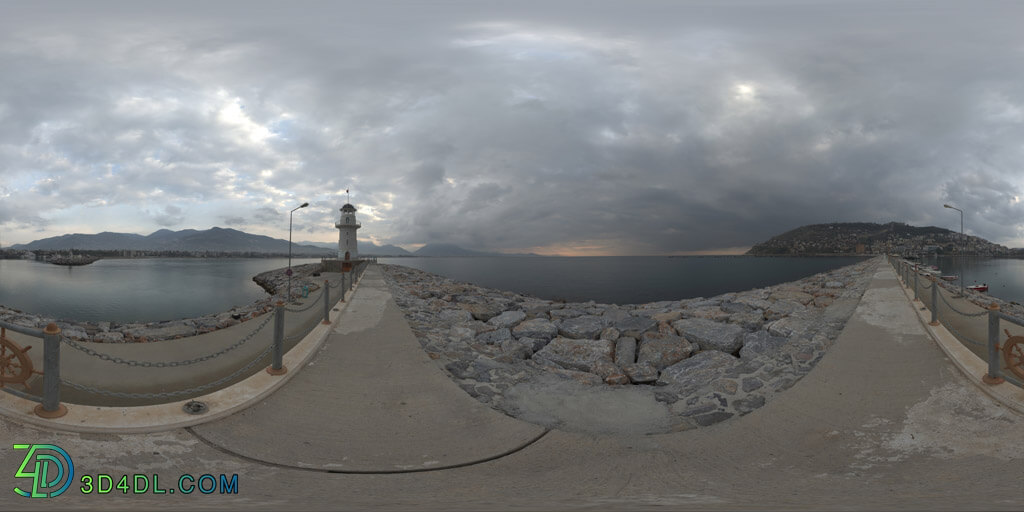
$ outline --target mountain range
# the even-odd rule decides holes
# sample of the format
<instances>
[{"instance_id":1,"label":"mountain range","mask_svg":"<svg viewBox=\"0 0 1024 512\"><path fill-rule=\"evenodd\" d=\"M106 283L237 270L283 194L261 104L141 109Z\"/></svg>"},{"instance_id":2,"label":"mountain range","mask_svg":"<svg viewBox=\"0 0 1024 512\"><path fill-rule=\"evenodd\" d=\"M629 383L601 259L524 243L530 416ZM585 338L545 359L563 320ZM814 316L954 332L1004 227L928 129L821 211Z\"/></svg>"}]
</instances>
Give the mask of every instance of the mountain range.
<instances>
[{"instance_id":1,"label":"mountain range","mask_svg":"<svg viewBox=\"0 0 1024 512\"><path fill-rule=\"evenodd\" d=\"M96 234L67 234L38 240L25 244L12 245L9 249L30 251L41 250L58 250L107 251L116 250L206 252L288 254L289 241L227 228L214 227L206 230L185 229L178 231L163 229L147 235L127 233L104 232ZM510 254L474 251L450 244L426 244L413 253L391 244L380 246L368 241L359 241L360 255L375 256L473 257L516 256L535 256L531 254ZM325 242L293 242L291 254L302 256L331 256L337 254L337 244Z\"/></svg>"}]
</instances>

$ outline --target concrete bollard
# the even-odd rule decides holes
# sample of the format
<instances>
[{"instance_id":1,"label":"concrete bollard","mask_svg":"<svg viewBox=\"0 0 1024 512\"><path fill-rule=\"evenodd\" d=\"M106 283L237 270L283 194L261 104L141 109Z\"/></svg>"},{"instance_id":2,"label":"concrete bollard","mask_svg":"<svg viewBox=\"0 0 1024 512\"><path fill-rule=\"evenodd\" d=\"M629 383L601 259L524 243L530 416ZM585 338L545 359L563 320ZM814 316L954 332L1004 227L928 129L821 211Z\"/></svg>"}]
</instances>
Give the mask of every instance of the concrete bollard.
<instances>
[{"instance_id":1,"label":"concrete bollard","mask_svg":"<svg viewBox=\"0 0 1024 512\"><path fill-rule=\"evenodd\" d=\"M278 301L275 306L274 330L274 334L272 356L273 354L272 364L265 370L271 375L282 375L287 373L287 369L283 365L283 344L284 322L284 302Z\"/></svg>"},{"instance_id":2,"label":"concrete bollard","mask_svg":"<svg viewBox=\"0 0 1024 512\"><path fill-rule=\"evenodd\" d=\"M931 320L929 325L934 326L939 326L938 315L938 300L939 286L937 280L933 277L928 278L932 282L931 297Z\"/></svg>"},{"instance_id":3,"label":"concrete bollard","mask_svg":"<svg viewBox=\"0 0 1024 512\"><path fill-rule=\"evenodd\" d=\"M323 285L324 293L323 316L322 325L330 325L329 314L331 308L330 295L330 288L329 281L325 280Z\"/></svg>"},{"instance_id":4,"label":"concrete bollard","mask_svg":"<svg viewBox=\"0 0 1024 512\"><path fill-rule=\"evenodd\" d=\"M991 303L988 309L988 370L982 379L985 384L992 385L1003 384L1004 380L999 374L999 350L998 346L999 336L999 318L1000 308L996 303Z\"/></svg>"},{"instance_id":5,"label":"concrete bollard","mask_svg":"<svg viewBox=\"0 0 1024 512\"><path fill-rule=\"evenodd\" d=\"M50 323L43 329L44 350L43 363L44 371L43 398L42 403L35 407L34 411L37 416L50 419L62 417L67 414L67 409L60 401L60 350L61 330L55 323Z\"/></svg>"}]
</instances>

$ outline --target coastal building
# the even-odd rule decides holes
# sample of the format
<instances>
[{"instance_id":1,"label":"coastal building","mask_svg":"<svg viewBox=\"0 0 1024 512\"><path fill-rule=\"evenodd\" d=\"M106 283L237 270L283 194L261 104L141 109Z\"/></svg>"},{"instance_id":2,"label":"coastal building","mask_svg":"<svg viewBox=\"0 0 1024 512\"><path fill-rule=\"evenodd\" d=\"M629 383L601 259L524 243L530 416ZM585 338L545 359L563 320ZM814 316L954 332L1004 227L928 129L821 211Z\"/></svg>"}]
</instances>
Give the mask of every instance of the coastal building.
<instances>
[{"instance_id":1,"label":"coastal building","mask_svg":"<svg viewBox=\"0 0 1024 512\"><path fill-rule=\"evenodd\" d=\"M344 261L349 261L358 259L358 249L357 245L356 232L361 226L356 219L356 209L352 204L347 203L340 209L341 215L339 221L334 225L339 230L338 259Z\"/></svg>"}]
</instances>

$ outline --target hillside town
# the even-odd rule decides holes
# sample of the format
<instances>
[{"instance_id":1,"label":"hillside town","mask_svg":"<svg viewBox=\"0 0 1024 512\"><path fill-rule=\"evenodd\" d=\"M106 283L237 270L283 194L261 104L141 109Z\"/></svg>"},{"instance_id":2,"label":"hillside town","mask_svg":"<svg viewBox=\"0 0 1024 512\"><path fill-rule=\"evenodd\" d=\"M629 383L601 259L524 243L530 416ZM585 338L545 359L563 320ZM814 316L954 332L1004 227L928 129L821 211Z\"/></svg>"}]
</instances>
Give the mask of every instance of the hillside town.
<instances>
[{"instance_id":1,"label":"hillside town","mask_svg":"<svg viewBox=\"0 0 1024 512\"><path fill-rule=\"evenodd\" d=\"M866 223L837 223L808 225L784 233L752 247L747 254L764 256L777 255L892 254L911 256L933 254L967 254L993 257L1016 255L1016 251L972 235L964 235L947 229L930 226L926 227L911 226L904 223L891 222L886 224Z\"/></svg>"}]
</instances>

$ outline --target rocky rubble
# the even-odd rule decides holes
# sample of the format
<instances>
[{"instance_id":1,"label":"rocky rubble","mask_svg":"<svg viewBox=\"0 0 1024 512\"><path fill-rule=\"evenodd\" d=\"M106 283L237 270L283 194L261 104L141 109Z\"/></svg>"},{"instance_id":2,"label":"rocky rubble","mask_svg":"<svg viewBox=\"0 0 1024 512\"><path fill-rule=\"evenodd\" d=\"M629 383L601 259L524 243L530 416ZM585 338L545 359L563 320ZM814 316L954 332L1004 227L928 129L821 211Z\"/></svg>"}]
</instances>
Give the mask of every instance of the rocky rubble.
<instances>
[{"instance_id":1,"label":"rocky rubble","mask_svg":"<svg viewBox=\"0 0 1024 512\"><path fill-rule=\"evenodd\" d=\"M776 286L704 298L627 305L558 302L475 286L402 266L381 265L387 283L425 351L469 394L514 417L520 412L516 403L505 396L510 387L559 379L608 390L625 387L646 390L671 413L673 431L708 425L758 409L775 394L793 385L820 360L854 310L881 260L877 258Z\"/></svg>"},{"instance_id":2,"label":"rocky rubble","mask_svg":"<svg viewBox=\"0 0 1024 512\"><path fill-rule=\"evenodd\" d=\"M62 334L70 339L104 343L122 343L145 342L179 338L210 332L248 321L272 310L276 301L284 299L288 282L285 268L281 268L259 274L252 279L271 295L246 306L237 307L225 312L189 319L142 323L82 322L52 319L0 306L0 320L21 326L40 329L52 321L62 329ZM320 270L320 263L293 266L292 295L296 296L304 285L312 291L316 291L322 284L322 278L316 277Z\"/></svg>"}]
</instances>

